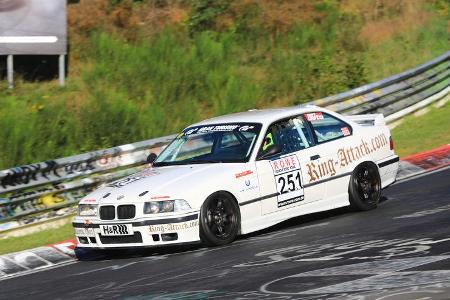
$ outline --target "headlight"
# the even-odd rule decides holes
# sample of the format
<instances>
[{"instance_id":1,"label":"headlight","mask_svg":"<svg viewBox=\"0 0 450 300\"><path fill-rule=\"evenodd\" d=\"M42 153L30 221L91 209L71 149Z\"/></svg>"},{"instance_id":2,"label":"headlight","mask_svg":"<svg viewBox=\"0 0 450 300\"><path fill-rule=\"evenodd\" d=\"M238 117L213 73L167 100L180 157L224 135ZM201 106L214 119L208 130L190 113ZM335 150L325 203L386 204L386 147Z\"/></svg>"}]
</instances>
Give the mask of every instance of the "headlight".
<instances>
[{"instance_id":1,"label":"headlight","mask_svg":"<svg viewBox=\"0 0 450 300\"><path fill-rule=\"evenodd\" d=\"M98 205L94 204L79 204L78 207L78 215L81 216L97 216L97 209Z\"/></svg>"},{"instance_id":2,"label":"headlight","mask_svg":"<svg viewBox=\"0 0 450 300\"><path fill-rule=\"evenodd\" d=\"M157 201L145 202L144 207L144 214L153 214L162 213L175 212L187 210L191 209L190 205L184 200L167 200L163 201Z\"/></svg>"}]
</instances>

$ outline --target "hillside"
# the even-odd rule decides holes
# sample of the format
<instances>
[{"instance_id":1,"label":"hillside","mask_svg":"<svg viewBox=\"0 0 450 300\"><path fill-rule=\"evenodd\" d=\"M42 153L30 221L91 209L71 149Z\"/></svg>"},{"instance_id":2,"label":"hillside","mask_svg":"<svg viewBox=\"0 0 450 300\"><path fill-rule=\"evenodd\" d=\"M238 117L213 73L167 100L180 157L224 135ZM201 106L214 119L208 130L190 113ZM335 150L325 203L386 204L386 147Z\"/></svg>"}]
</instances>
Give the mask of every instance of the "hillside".
<instances>
[{"instance_id":1,"label":"hillside","mask_svg":"<svg viewBox=\"0 0 450 300\"><path fill-rule=\"evenodd\" d=\"M3 80L0 84L0 139L2 146L0 153L0 168L65 156L141 140L177 132L188 124L210 116L254 108L292 105L347 90L397 73L424 62L450 49L450 3L445 0L377 0L369 1L347 0L141 0L82 0L68 5L69 37L70 41L69 70L66 87L60 88L55 81L33 82L19 79L14 90L8 90Z\"/></svg>"}]
</instances>

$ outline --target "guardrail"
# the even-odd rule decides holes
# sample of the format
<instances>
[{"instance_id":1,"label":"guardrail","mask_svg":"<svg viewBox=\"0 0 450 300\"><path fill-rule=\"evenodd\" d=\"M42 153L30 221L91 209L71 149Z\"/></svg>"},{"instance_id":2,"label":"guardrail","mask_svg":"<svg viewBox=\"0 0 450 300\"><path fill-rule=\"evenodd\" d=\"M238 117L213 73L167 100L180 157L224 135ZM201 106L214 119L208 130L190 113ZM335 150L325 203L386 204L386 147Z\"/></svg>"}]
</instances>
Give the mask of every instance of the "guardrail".
<instances>
[{"instance_id":1,"label":"guardrail","mask_svg":"<svg viewBox=\"0 0 450 300\"><path fill-rule=\"evenodd\" d=\"M97 186L111 181L142 169L150 152L159 153L162 149L175 135L163 137L69 157L22 166L0 171L0 231L23 225L42 218L52 217L57 209L71 207L85 194ZM430 61L415 68L379 81L359 87L349 91L310 102L344 114L383 113L389 123L394 121L422 107L449 95L450 91L450 50L444 54ZM57 195L50 198L46 195Z\"/></svg>"}]
</instances>

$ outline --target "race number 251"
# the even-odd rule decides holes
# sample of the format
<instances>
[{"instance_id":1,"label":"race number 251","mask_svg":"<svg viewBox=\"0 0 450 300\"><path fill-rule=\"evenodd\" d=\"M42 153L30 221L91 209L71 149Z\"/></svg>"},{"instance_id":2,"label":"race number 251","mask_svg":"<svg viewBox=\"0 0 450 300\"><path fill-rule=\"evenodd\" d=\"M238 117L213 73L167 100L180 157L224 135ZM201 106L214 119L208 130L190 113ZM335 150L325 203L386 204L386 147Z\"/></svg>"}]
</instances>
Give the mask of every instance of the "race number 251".
<instances>
[{"instance_id":1,"label":"race number 251","mask_svg":"<svg viewBox=\"0 0 450 300\"><path fill-rule=\"evenodd\" d=\"M283 194L295 191L301 189L301 177L299 169L294 171L277 176L276 175L277 189L280 194Z\"/></svg>"}]
</instances>

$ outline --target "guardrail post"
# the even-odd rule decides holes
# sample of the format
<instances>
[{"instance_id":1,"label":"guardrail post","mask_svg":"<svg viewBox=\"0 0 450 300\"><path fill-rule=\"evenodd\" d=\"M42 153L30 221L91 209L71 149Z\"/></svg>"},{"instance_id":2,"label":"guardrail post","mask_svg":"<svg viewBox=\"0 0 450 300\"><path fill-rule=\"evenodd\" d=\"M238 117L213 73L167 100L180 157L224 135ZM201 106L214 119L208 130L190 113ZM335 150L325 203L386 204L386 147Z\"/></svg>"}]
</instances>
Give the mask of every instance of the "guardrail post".
<instances>
[{"instance_id":1,"label":"guardrail post","mask_svg":"<svg viewBox=\"0 0 450 300\"><path fill-rule=\"evenodd\" d=\"M59 55L59 84L60 86L64 86L65 84L65 55Z\"/></svg>"},{"instance_id":2,"label":"guardrail post","mask_svg":"<svg viewBox=\"0 0 450 300\"><path fill-rule=\"evenodd\" d=\"M8 55L7 58L7 74L8 86L11 90L12 89L14 85L13 80L13 55Z\"/></svg>"}]
</instances>

